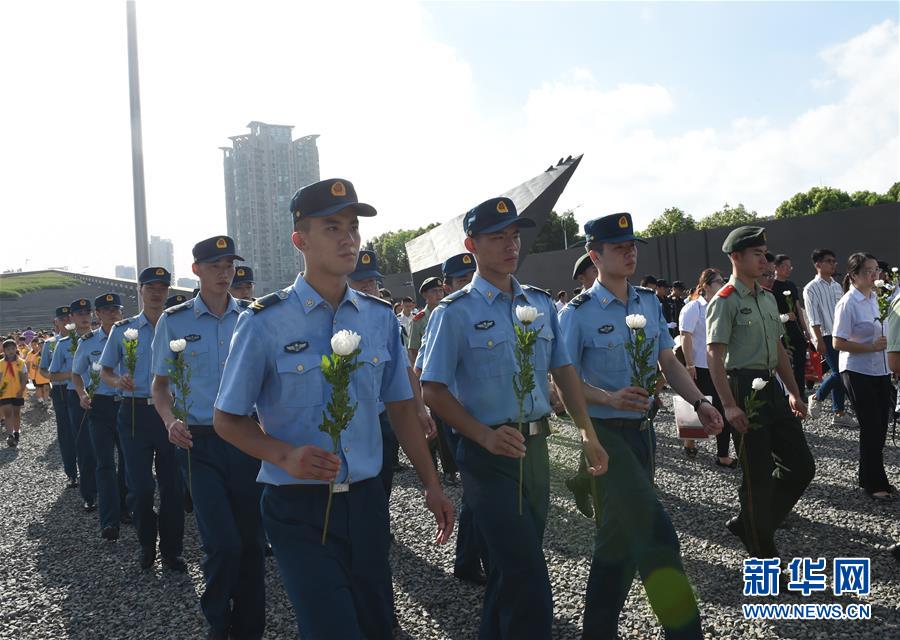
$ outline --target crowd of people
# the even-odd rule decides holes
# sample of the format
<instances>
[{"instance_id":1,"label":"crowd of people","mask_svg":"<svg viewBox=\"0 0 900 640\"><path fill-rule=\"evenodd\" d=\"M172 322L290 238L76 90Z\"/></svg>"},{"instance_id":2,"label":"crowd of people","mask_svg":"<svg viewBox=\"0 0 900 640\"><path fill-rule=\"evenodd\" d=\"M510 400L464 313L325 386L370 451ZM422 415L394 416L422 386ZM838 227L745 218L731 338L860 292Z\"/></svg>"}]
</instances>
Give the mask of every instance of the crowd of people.
<instances>
[{"instance_id":1,"label":"crowd of people","mask_svg":"<svg viewBox=\"0 0 900 640\"><path fill-rule=\"evenodd\" d=\"M444 544L456 530L455 577L485 588L479 638L551 638L554 601L542 545L550 504L549 415L567 415L582 437L578 474L567 482L578 509L596 523L596 538L585 592L583 638L616 638L620 614L636 571L667 638L702 638L698 605L682 561L677 534L655 488L656 418L666 385L691 406L702 433L716 436L716 466L741 472L740 511L724 525L755 558L778 558L774 535L815 475L801 420L830 409L835 426L860 430L859 486L875 500L893 500L897 492L885 473L883 457L888 422L898 403L890 372L900 375L900 299L896 294L896 269L863 252L848 256L843 284L835 278L838 256L822 248L811 254L817 276L800 290L790 279L792 258L770 253L762 226L733 229L722 245L733 271L703 269L693 287L648 276L634 286L640 243L627 212L591 219L585 226L586 248L573 267L576 291L552 293L516 280L521 229L534 225L508 198L489 198L466 213L461 230L467 251L445 260L441 273L418 286L424 307L381 288L377 254L360 249L360 219L377 215L347 180L329 179L302 188L291 201L292 243L305 257L306 270L286 289L254 299L253 274L228 236L213 236L194 245L192 270L201 284L193 297L169 296L171 273L153 265L138 274L140 313L123 319L121 298L113 292L55 308L52 332L27 329L3 340L2 415L10 448L21 441L20 412L29 391L39 408L51 401L68 488L78 488L85 512L98 511L99 535L114 543L123 525L134 524L142 571L159 561L170 571L188 570L182 554L185 512L193 512L202 544L204 587L199 603L211 638L260 638L265 628L264 555L273 553L303 639L391 638L396 621L391 575L389 498L401 448L421 481L424 505L435 517L434 542ZM819 386L807 396L810 355L821 357L829 370ZM463 497L457 511L442 489L461 480ZM684 438L685 456L697 456L697 441ZM667 573L663 583L646 580L660 569ZM774 473L776 462L791 473Z\"/></svg>"}]
</instances>

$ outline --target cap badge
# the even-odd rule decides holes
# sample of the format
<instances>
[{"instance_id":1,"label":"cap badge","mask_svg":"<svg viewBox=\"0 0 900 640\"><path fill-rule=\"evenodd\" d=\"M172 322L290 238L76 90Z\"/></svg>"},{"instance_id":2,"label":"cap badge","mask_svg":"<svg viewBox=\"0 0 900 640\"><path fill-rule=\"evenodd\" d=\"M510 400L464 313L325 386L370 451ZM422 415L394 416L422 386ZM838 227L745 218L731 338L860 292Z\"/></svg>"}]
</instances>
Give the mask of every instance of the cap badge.
<instances>
[{"instance_id":1,"label":"cap badge","mask_svg":"<svg viewBox=\"0 0 900 640\"><path fill-rule=\"evenodd\" d=\"M340 181L335 181L332 185L330 190L332 195L336 197L345 197L347 194L345 185Z\"/></svg>"},{"instance_id":2,"label":"cap badge","mask_svg":"<svg viewBox=\"0 0 900 640\"><path fill-rule=\"evenodd\" d=\"M111 294L109 294L105 296L105 300L109 302L112 302L114 298L113 297Z\"/></svg>"},{"instance_id":3,"label":"cap badge","mask_svg":"<svg viewBox=\"0 0 900 640\"><path fill-rule=\"evenodd\" d=\"M162 268L157 268L155 271L155 275L160 276L164 276L165 274L165 270Z\"/></svg>"},{"instance_id":4,"label":"cap badge","mask_svg":"<svg viewBox=\"0 0 900 640\"><path fill-rule=\"evenodd\" d=\"M463 264L471 264L471 257L468 255L464 255L462 259Z\"/></svg>"},{"instance_id":5,"label":"cap badge","mask_svg":"<svg viewBox=\"0 0 900 640\"><path fill-rule=\"evenodd\" d=\"M371 256L368 254L364 253L361 257L360 262L365 265L367 265L371 263Z\"/></svg>"},{"instance_id":6,"label":"cap badge","mask_svg":"<svg viewBox=\"0 0 900 640\"><path fill-rule=\"evenodd\" d=\"M244 269L238 269L237 271L237 275L242 277L246 274L245 273Z\"/></svg>"},{"instance_id":7,"label":"cap badge","mask_svg":"<svg viewBox=\"0 0 900 640\"><path fill-rule=\"evenodd\" d=\"M498 213L505 214L509 212L509 210L505 201L502 200L497 203L496 209Z\"/></svg>"},{"instance_id":8,"label":"cap badge","mask_svg":"<svg viewBox=\"0 0 900 640\"><path fill-rule=\"evenodd\" d=\"M216 242L216 247L219 249L226 249L227 247L227 241L223 238L218 238Z\"/></svg>"},{"instance_id":9,"label":"cap badge","mask_svg":"<svg viewBox=\"0 0 900 640\"><path fill-rule=\"evenodd\" d=\"M623 215L619 218L618 223L619 228L626 229L629 227L629 223L627 217Z\"/></svg>"}]
</instances>

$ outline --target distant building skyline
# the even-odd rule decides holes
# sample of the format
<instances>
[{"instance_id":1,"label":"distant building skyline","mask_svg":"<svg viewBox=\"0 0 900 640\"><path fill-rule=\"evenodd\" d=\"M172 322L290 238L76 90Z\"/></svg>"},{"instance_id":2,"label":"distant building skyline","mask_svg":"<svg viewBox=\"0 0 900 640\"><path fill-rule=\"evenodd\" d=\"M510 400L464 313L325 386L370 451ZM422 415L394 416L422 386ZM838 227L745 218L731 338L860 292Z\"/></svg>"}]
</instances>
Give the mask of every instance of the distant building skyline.
<instances>
[{"instance_id":1,"label":"distant building skyline","mask_svg":"<svg viewBox=\"0 0 900 640\"><path fill-rule=\"evenodd\" d=\"M175 272L174 263L174 248L171 240L157 236L151 236L149 246L149 266L157 267L161 266L168 270L174 277Z\"/></svg>"},{"instance_id":2,"label":"distant building skyline","mask_svg":"<svg viewBox=\"0 0 900 640\"><path fill-rule=\"evenodd\" d=\"M317 135L308 135L292 140L292 125L279 125L253 121L247 125L250 133L231 137L232 147L222 147L227 231L235 241L238 252L254 270L257 293L264 294L290 285L303 268L303 257L291 243L292 221L289 209L290 199L296 190L320 179Z\"/></svg>"},{"instance_id":3,"label":"distant building skyline","mask_svg":"<svg viewBox=\"0 0 900 640\"><path fill-rule=\"evenodd\" d=\"M134 266L126 265L115 265L115 277L118 278L132 280L136 280L136 270Z\"/></svg>"}]
</instances>

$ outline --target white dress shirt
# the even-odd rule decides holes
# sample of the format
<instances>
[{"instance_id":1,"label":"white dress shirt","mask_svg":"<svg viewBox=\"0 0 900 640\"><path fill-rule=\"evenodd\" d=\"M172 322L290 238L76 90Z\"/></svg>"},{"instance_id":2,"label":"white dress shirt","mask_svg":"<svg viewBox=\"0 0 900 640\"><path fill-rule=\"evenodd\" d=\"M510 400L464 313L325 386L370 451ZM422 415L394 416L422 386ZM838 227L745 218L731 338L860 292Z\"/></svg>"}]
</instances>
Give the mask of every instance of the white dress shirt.
<instances>
[{"instance_id":1,"label":"white dress shirt","mask_svg":"<svg viewBox=\"0 0 900 640\"><path fill-rule=\"evenodd\" d=\"M857 343L868 344L884 334L876 298L874 291L866 298L855 286L851 285L850 289L837 303L834 316L833 336ZM886 364L886 355L884 351L861 353L852 353L845 351L839 351L839 372L849 371L872 376L888 375Z\"/></svg>"}]
</instances>

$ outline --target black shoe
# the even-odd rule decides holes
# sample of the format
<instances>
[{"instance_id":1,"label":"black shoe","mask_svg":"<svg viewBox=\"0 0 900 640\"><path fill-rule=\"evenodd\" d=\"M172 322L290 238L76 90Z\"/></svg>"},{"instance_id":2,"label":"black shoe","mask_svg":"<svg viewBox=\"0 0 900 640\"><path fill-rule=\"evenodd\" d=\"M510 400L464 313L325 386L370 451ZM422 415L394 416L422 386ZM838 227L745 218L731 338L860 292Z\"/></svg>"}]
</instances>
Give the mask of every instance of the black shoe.
<instances>
[{"instance_id":1,"label":"black shoe","mask_svg":"<svg viewBox=\"0 0 900 640\"><path fill-rule=\"evenodd\" d=\"M96 510L96 506L95 502L91 501L84 501L83 504L83 510L86 512L91 512L95 510Z\"/></svg>"},{"instance_id":2,"label":"black shoe","mask_svg":"<svg viewBox=\"0 0 900 640\"><path fill-rule=\"evenodd\" d=\"M142 546L140 556L140 563L141 569L146 570L152 567L155 562L156 556L156 548L154 543L150 545Z\"/></svg>"},{"instance_id":3,"label":"black shoe","mask_svg":"<svg viewBox=\"0 0 900 640\"><path fill-rule=\"evenodd\" d=\"M181 556L167 557L163 556L161 561L163 566L164 567L176 572L187 573L187 564Z\"/></svg>"},{"instance_id":4,"label":"black shoe","mask_svg":"<svg viewBox=\"0 0 900 640\"><path fill-rule=\"evenodd\" d=\"M104 527L101 532L101 537L106 540L111 541L117 541L119 537L119 529L116 527Z\"/></svg>"},{"instance_id":5,"label":"black shoe","mask_svg":"<svg viewBox=\"0 0 900 640\"><path fill-rule=\"evenodd\" d=\"M273 557L274 553L271 544L266 543L268 544L265 545L264 556L267 557Z\"/></svg>"},{"instance_id":6,"label":"black shoe","mask_svg":"<svg viewBox=\"0 0 900 640\"><path fill-rule=\"evenodd\" d=\"M692 459L697 457L698 453L697 447L683 447L684 452L687 457Z\"/></svg>"},{"instance_id":7,"label":"black shoe","mask_svg":"<svg viewBox=\"0 0 900 640\"><path fill-rule=\"evenodd\" d=\"M900 543L896 543L887 548L888 550L894 558L898 561L900 561Z\"/></svg>"},{"instance_id":8,"label":"black shoe","mask_svg":"<svg viewBox=\"0 0 900 640\"><path fill-rule=\"evenodd\" d=\"M17 431L13 433L16 442L17 444L20 440L20 432Z\"/></svg>"},{"instance_id":9,"label":"black shoe","mask_svg":"<svg viewBox=\"0 0 900 640\"><path fill-rule=\"evenodd\" d=\"M122 511L119 519L121 524L126 525L130 525L134 522L131 514L126 511Z\"/></svg>"},{"instance_id":10,"label":"black shoe","mask_svg":"<svg viewBox=\"0 0 900 640\"><path fill-rule=\"evenodd\" d=\"M487 578L484 573L479 570L454 570L454 576L458 579L465 582L479 586L483 586L487 584Z\"/></svg>"},{"instance_id":11,"label":"black shoe","mask_svg":"<svg viewBox=\"0 0 900 640\"><path fill-rule=\"evenodd\" d=\"M183 495L183 509L186 514L189 514L193 512L194 507L191 494L186 490Z\"/></svg>"},{"instance_id":12,"label":"black shoe","mask_svg":"<svg viewBox=\"0 0 900 640\"><path fill-rule=\"evenodd\" d=\"M721 460L717 458L714 465L721 467L732 469L737 469L737 459L732 459L731 463L725 463L721 462Z\"/></svg>"},{"instance_id":13,"label":"black shoe","mask_svg":"<svg viewBox=\"0 0 900 640\"><path fill-rule=\"evenodd\" d=\"M729 532L740 539L745 548L750 552L750 549L745 538L745 532L743 524L737 516L728 520L725 525Z\"/></svg>"},{"instance_id":14,"label":"black shoe","mask_svg":"<svg viewBox=\"0 0 900 640\"><path fill-rule=\"evenodd\" d=\"M69 478L67 483L66 486L67 488L72 489L76 488L79 486L77 478Z\"/></svg>"},{"instance_id":15,"label":"black shoe","mask_svg":"<svg viewBox=\"0 0 900 640\"><path fill-rule=\"evenodd\" d=\"M9 434L7 439L7 443L8 447L12 448L16 447L17 443L17 442L15 438L12 434Z\"/></svg>"},{"instance_id":16,"label":"black shoe","mask_svg":"<svg viewBox=\"0 0 900 640\"><path fill-rule=\"evenodd\" d=\"M877 495L874 493L868 493L868 495L873 501L878 502L890 502L895 499L894 494L888 493L881 495Z\"/></svg>"},{"instance_id":17,"label":"black shoe","mask_svg":"<svg viewBox=\"0 0 900 640\"><path fill-rule=\"evenodd\" d=\"M594 513L591 494L586 484L580 478L576 477L565 480L565 486L572 492L578 511L587 518L594 518Z\"/></svg>"}]
</instances>

